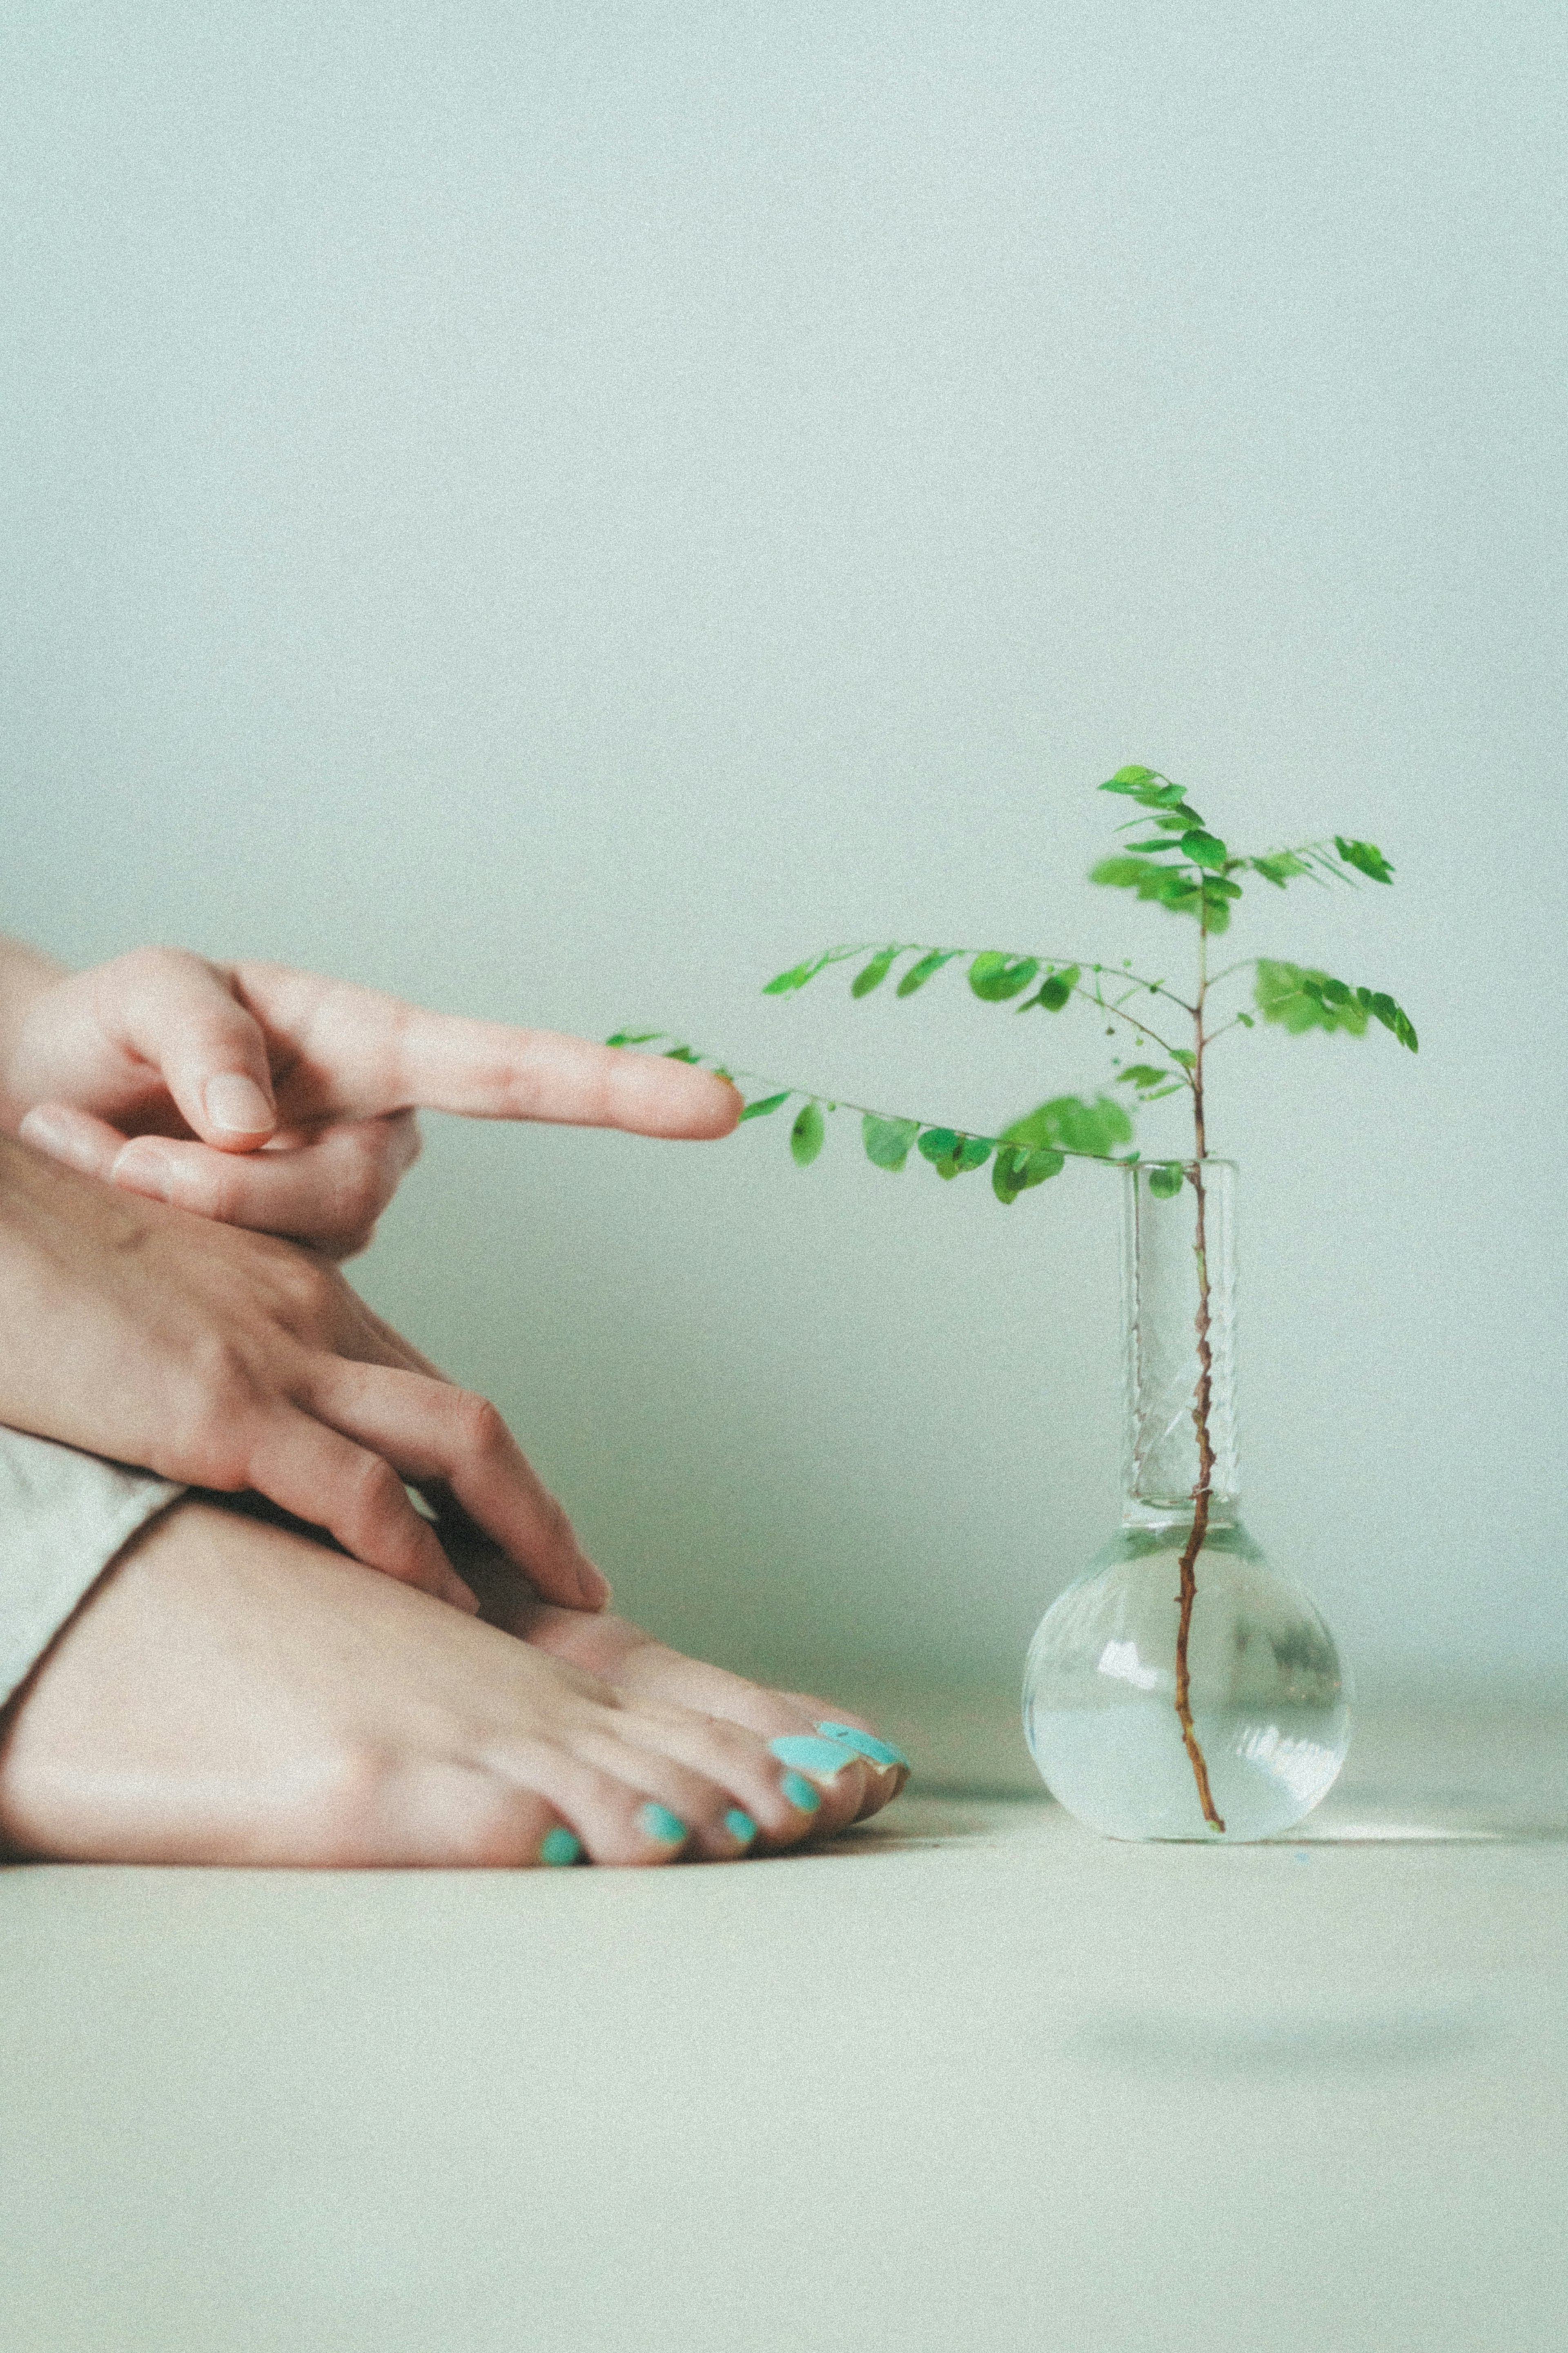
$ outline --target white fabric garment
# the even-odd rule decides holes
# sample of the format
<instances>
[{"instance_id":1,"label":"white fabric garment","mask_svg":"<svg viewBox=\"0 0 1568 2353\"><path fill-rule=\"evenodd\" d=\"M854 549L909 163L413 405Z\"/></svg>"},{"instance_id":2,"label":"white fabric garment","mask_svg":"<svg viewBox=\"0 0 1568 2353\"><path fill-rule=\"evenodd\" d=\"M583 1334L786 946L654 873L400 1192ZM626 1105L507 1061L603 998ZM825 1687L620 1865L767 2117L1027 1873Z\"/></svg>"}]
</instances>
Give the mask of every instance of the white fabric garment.
<instances>
[{"instance_id":1,"label":"white fabric garment","mask_svg":"<svg viewBox=\"0 0 1568 2353\"><path fill-rule=\"evenodd\" d=\"M104 1569L138 1529L184 1491L180 1485L38 1437L0 1427L0 1705L22 1682Z\"/></svg>"}]
</instances>

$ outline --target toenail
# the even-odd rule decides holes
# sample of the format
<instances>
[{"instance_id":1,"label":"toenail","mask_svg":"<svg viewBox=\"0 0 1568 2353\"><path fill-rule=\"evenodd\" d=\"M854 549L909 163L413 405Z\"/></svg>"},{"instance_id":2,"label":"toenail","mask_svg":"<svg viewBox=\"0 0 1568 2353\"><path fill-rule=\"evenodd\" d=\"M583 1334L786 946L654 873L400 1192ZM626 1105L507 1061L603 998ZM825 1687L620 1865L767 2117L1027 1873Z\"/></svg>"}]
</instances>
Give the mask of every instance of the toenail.
<instances>
[{"instance_id":1,"label":"toenail","mask_svg":"<svg viewBox=\"0 0 1568 2353\"><path fill-rule=\"evenodd\" d=\"M816 1731L830 1740L836 1741L882 1767L900 1766L911 1770L910 1758L899 1748L873 1735L854 1726L824 1722L817 1725Z\"/></svg>"},{"instance_id":2,"label":"toenail","mask_svg":"<svg viewBox=\"0 0 1568 2353\"><path fill-rule=\"evenodd\" d=\"M821 1801L820 1795L812 1783L796 1772L791 1771L784 1776L781 1785L783 1794L794 1808L808 1814L814 1813L819 1809Z\"/></svg>"},{"instance_id":3,"label":"toenail","mask_svg":"<svg viewBox=\"0 0 1568 2353\"><path fill-rule=\"evenodd\" d=\"M685 1841L689 1834L687 1825L664 1806L650 1800L641 1808L638 1819L643 1829L649 1837L661 1843L678 1845Z\"/></svg>"},{"instance_id":4,"label":"toenail","mask_svg":"<svg viewBox=\"0 0 1568 2353\"><path fill-rule=\"evenodd\" d=\"M741 1809L734 1808L728 1810L724 1817L725 1826L734 1839L742 1845L750 1845L757 1835L757 1825L751 1816Z\"/></svg>"},{"instance_id":5,"label":"toenail","mask_svg":"<svg viewBox=\"0 0 1568 2353\"><path fill-rule=\"evenodd\" d=\"M772 1753L784 1763L829 1780L854 1760L840 1742L803 1735L786 1735L775 1738L769 1743Z\"/></svg>"},{"instance_id":6,"label":"toenail","mask_svg":"<svg viewBox=\"0 0 1568 2353\"><path fill-rule=\"evenodd\" d=\"M546 1866L562 1866L573 1864L580 1859L583 1852L581 1842L574 1832L558 1824L546 1833L540 1846L540 1861Z\"/></svg>"}]
</instances>

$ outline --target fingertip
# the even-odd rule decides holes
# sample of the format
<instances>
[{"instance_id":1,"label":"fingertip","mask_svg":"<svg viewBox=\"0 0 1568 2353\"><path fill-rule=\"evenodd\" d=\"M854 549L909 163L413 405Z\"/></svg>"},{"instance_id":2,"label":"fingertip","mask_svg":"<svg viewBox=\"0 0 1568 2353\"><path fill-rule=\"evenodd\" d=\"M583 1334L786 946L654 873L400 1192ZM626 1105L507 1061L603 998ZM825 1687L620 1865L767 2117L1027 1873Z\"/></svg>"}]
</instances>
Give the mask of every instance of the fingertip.
<instances>
[{"instance_id":1,"label":"fingertip","mask_svg":"<svg viewBox=\"0 0 1568 2353\"><path fill-rule=\"evenodd\" d=\"M206 1082L202 1097L205 1121L205 1141L220 1149L248 1150L268 1140L277 1129L277 1113L268 1095L254 1077L241 1071L218 1074Z\"/></svg>"},{"instance_id":2,"label":"fingertip","mask_svg":"<svg viewBox=\"0 0 1568 2353\"><path fill-rule=\"evenodd\" d=\"M705 1133L717 1139L733 1132L740 1123L744 1107L744 1098L740 1090L731 1080L712 1073L716 1085L721 1091L721 1104L716 1114L722 1122Z\"/></svg>"},{"instance_id":3,"label":"fingertip","mask_svg":"<svg viewBox=\"0 0 1568 2353\"><path fill-rule=\"evenodd\" d=\"M121 1138L92 1117L66 1105L46 1103L32 1107L17 1124L19 1140L84 1174L101 1175Z\"/></svg>"},{"instance_id":4,"label":"fingertip","mask_svg":"<svg viewBox=\"0 0 1568 2353\"><path fill-rule=\"evenodd\" d=\"M731 1081L714 1072L666 1058L626 1058L636 1073L633 1124L649 1134L682 1140L716 1140L734 1132L743 1110L743 1098Z\"/></svg>"},{"instance_id":5,"label":"fingertip","mask_svg":"<svg viewBox=\"0 0 1568 2353\"><path fill-rule=\"evenodd\" d=\"M579 1566L578 1577L584 1609L594 1614L602 1611L614 1597L609 1582L594 1564L584 1559Z\"/></svg>"}]
</instances>

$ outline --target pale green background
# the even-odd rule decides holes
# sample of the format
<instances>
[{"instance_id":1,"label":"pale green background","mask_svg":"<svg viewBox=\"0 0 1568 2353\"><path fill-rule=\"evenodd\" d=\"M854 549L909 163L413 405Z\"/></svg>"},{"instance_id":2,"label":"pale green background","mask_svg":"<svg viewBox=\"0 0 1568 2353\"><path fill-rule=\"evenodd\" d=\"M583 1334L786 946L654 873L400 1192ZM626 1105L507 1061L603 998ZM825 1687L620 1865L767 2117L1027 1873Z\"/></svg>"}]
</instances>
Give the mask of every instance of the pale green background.
<instances>
[{"instance_id":1,"label":"pale green background","mask_svg":"<svg viewBox=\"0 0 1568 2353\"><path fill-rule=\"evenodd\" d=\"M1216 1083L1215 1141L1244 1166L1243 1456L1254 1528L1306 1575L1370 1685L1460 1671L1536 1677L1563 1666L1563 15L1555 5L132 5L11 8L0 37L5 126L4 921L85 962L150 937L309 962L444 1005L601 1033L626 1019L669 1024L759 1069L983 1126L1102 1069L1095 1029L988 1010L941 983L915 1005L761 1002L755 985L819 941L894 934L1171 958L1186 932L1083 885L1110 807L1085 789L1125 758L1154 761L1250 846L1341 827L1381 842L1400 868L1396 892L1251 903L1235 934L1395 991L1424 1044L1255 1036ZM792 1172L777 1124L713 1149L433 1123L428 1156L361 1275L377 1305L505 1409L636 1612L715 1655L826 1683L1011 1684L1032 1623L1114 1519L1118 1445L1114 1180L1078 1171L1005 1216L984 1189L871 1172L844 1123L809 1177Z\"/></svg>"}]
</instances>

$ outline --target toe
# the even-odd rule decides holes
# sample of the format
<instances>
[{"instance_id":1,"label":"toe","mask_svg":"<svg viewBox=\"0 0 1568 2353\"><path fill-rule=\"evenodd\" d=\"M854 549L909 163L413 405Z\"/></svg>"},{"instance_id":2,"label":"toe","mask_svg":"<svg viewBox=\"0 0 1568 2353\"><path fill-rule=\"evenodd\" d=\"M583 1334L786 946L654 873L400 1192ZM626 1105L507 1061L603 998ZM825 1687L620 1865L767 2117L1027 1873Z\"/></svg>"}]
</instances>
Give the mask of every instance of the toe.
<instances>
[{"instance_id":1,"label":"toe","mask_svg":"<svg viewBox=\"0 0 1568 2353\"><path fill-rule=\"evenodd\" d=\"M701 1794L689 1799L695 1851L712 1860L733 1860L758 1841L766 1848L795 1843L821 1827L825 1806L820 1793L770 1751L768 1742L736 1723L689 1710L628 1701L616 1719L617 1735L647 1756L680 1769L701 1784ZM738 1811L752 1825L750 1835L738 1831L732 1817Z\"/></svg>"},{"instance_id":2,"label":"toe","mask_svg":"<svg viewBox=\"0 0 1568 2353\"><path fill-rule=\"evenodd\" d=\"M863 1820L879 1810L901 1792L913 1770L909 1757L900 1748L881 1736L867 1720L814 1694L788 1694L782 1695L811 1718L813 1730L821 1736L839 1740L863 1760L866 1767L866 1792L855 1820Z\"/></svg>"}]
</instances>

